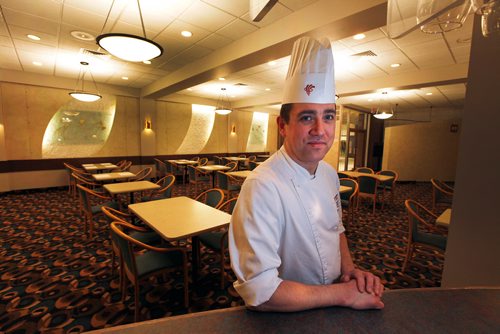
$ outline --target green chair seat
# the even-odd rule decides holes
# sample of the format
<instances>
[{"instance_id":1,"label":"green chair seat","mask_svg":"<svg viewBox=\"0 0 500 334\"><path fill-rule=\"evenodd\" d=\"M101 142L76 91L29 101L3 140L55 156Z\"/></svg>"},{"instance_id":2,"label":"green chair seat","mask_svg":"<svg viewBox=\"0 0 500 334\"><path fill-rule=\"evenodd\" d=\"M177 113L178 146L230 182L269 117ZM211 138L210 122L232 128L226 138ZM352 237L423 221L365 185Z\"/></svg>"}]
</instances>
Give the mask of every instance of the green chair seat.
<instances>
[{"instance_id":1,"label":"green chair seat","mask_svg":"<svg viewBox=\"0 0 500 334\"><path fill-rule=\"evenodd\" d=\"M139 277L146 276L151 274L157 271L163 270L166 268L170 268L179 267L183 265L183 257L181 252L164 253L152 252L148 252L141 255L136 256L136 263L137 273Z\"/></svg>"},{"instance_id":2,"label":"green chair seat","mask_svg":"<svg viewBox=\"0 0 500 334\"><path fill-rule=\"evenodd\" d=\"M429 233L421 232L417 232L413 237L415 242L428 244L441 249L444 250L446 249L447 239L446 237L441 235Z\"/></svg>"},{"instance_id":3,"label":"green chair seat","mask_svg":"<svg viewBox=\"0 0 500 334\"><path fill-rule=\"evenodd\" d=\"M200 235L199 236L199 240L206 246L212 249L216 250L220 250L221 248L221 240L223 236L226 232L210 232L208 233L204 233ZM228 242L226 237L224 240L224 247L227 248Z\"/></svg>"}]
</instances>

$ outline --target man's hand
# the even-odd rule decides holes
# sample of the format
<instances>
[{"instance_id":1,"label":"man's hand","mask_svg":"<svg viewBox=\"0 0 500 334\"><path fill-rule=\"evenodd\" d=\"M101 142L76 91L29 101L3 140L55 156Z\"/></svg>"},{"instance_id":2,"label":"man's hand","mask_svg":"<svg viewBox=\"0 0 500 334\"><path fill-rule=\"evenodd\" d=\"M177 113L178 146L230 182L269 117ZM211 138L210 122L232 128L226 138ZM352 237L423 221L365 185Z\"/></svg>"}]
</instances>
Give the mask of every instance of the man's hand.
<instances>
[{"instance_id":1,"label":"man's hand","mask_svg":"<svg viewBox=\"0 0 500 334\"><path fill-rule=\"evenodd\" d=\"M340 278L340 282L344 282L346 283L352 280L356 281L357 288L360 293L367 293L372 294L380 298L382 296L384 288L383 285L378 277L369 272L363 271L359 269L353 269L348 272L343 273Z\"/></svg>"}]
</instances>

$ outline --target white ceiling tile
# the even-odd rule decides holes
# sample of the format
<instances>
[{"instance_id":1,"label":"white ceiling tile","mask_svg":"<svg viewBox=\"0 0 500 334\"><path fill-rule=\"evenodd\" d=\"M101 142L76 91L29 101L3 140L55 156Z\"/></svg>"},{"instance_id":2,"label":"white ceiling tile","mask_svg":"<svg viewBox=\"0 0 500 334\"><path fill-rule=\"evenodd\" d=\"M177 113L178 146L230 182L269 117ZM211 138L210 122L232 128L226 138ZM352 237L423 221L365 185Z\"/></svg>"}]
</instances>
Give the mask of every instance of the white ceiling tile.
<instances>
[{"instance_id":1,"label":"white ceiling tile","mask_svg":"<svg viewBox=\"0 0 500 334\"><path fill-rule=\"evenodd\" d=\"M202 2L196 2L188 8L179 18L183 21L203 28L212 32L216 31L230 22L235 19L235 16L229 14L212 6Z\"/></svg>"},{"instance_id":2,"label":"white ceiling tile","mask_svg":"<svg viewBox=\"0 0 500 334\"><path fill-rule=\"evenodd\" d=\"M384 37L379 39L371 41L367 41L366 43L362 43L355 46L352 46L351 49L357 53L360 52L368 51L372 51L376 54L378 55L384 52L385 52L397 49L397 48L392 42L389 38Z\"/></svg>"},{"instance_id":3,"label":"white ceiling tile","mask_svg":"<svg viewBox=\"0 0 500 334\"><path fill-rule=\"evenodd\" d=\"M235 19L227 25L217 31L217 33L233 40L236 40L257 30L259 28L243 20L239 19Z\"/></svg>"},{"instance_id":4,"label":"white ceiling tile","mask_svg":"<svg viewBox=\"0 0 500 334\"><path fill-rule=\"evenodd\" d=\"M28 40L22 40L14 39L13 41L17 50L25 51L34 53L35 54L51 55L55 55L56 51L53 47L39 44Z\"/></svg>"},{"instance_id":5,"label":"white ceiling tile","mask_svg":"<svg viewBox=\"0 0 500 334\"><path fill-rule=\"evenodd\" d=\"M13 48L13 44L11 38L6 36L0 36L0 47L8 47ZM14 51L14 49L11 50Z\"/></svg>"},{"instance_id":6,"label":"white ceiling tile","mask_svg":"<svg viewBox=\"0 0 500 334\"><path fill-rule=\"evenodd\" d=\"M168 37L178 41L185 45L193 44L197 42L210 35L211 33L210 31L191 24L187 22L181 20L177 20L171 24L158 35L156 39L161 41L163 38ZM180 33L185 30L189 31L194 35L189 38L183 37Z\"/></svg>"},{"instance_id":7,"label":"white ceiling tile","mask_svg":"<svg viewBox=\"0 0 500 334\"><path fill-rule=\"evenodd\" d=\"M229 44L233 42L233 40L229 38L220 35L216 33L213 33L203 39L197 43L198 45L215 50L224 47Z\"/></svg>"},{"instance_id":8,"label":"white ceiling tile","mask_svg":"<svg viewBox=\"0 0 500 334\"><path fill-rule=\"evenodd\" d=\"M78 28L74 30L77 30L87 32L91 32L91 31L100 33L104 24L106 17L101 15L97 15L91 12L68 6L65 6L63 11L62 22L66 24L71 25L78 23ZM84 20L80 19L85 16Z\"/></svg>"},{"instance_id":9,"label":"white ceiling tile","mask_svg":"<svg viewBox=\"0 0 500 334\"><path fill-rule=\"evenodd\" d=\"M58 29L58 22L43 18L8 9L4 9L3 11L7 24L12 25L18 26L26 28L31 29L53 35L57 35Z\"/></svg>"},{"instance_id":10,"label":"white ceiling tile","mask_svg":"<svg viewBox=\"0 0 500 334\"><path fill-rule=\"evenodd\" d=\"M58 39L56 35L48 34L41 32L35 31L35 30L17 26L10 26L10 30L12 38L22 40L33 42L42 45L48 45L53 47L57 47ZM32 34L37 36L41 38L41 40L37 41L30 40L27 36L28 34Z\"/></svg>"},{"instance_id":11,"label":"white ceiling tile","mask_svg":"<svg viewBox=\"0 0 500 334\"><path fill-rule=\"evenodd\" d=\"M340 40L340 42L346 46L350 47L354 47L359 45L364 44L378 40L384 39L387 37L386 36L381 30L377 28L366 32L360 31L359 32L359 33L363 33L365 34L365 38L360 40L356 40L352 38L352 36Z\"/></svg>"},{"instance_id":12,"label":"white ceiling tile","mask_svg":"<svg viewBox=\"0 0 500 334\"><path fill-rule=\"evenodd\" d=\"M279 3L291 10L295 11L307 6L317 1L318 0L279 0Z\"/></svg>"},{"instance_id":13,"label":"white ceiling tile","mask_svg":"<svg viewBox=\"0 0 500 334\"><path fill-rule=\"evenodd\" d=\"M43 17L48 20L59 21L60 13L62 9L62 2L58 1L48 0L35 0L37 1L29 0L2 0L1 5L4 11L4 13L10 11L8 9L12 9L19 12L25 12L35 16Z\"/></svg>"},{"instance_id":14,"label":"white ceiling tile","mask_svg":"<svg viewBox=\"0 0 500 334\"><path fill-rule=\"evenodd\" d=\"M86 1L76 0L64 0L64 10L66 10L66 7L70 7L84 11L89 12L106 17L113 1L113 0Z\"/></svg>"},{"instance_id":15,"label":"white ceiling tile","mask_svg":"<svg viewBox=\"0 0 500 334\"><path fill-rule=\"evenodd\" d=\"M220 9L232 15L239 17L243 15L249 11L249 0L233 0L229 1L225 0L202 0L204 2Z\"/></svg>"}]
</instances>

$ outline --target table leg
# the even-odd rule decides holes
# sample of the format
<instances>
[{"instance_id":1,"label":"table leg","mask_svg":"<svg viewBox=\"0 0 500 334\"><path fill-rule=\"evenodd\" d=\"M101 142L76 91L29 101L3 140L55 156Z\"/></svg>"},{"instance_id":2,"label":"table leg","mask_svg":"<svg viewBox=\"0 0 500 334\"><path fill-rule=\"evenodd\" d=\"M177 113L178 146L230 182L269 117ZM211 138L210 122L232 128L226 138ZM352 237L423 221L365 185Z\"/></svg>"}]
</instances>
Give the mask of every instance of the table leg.
<instances>
[{"instance_id":1,"label":"table leg","mask_svg":"<svg viewBox=\"0 0 500 334\"><path fill-rule=\"evenodd\" d=\"M194 285L197 282L198 278L199 256L200 246L199 239L197 236L193 236L192 239L192 281Z\"/></svg>"}]
</instances>

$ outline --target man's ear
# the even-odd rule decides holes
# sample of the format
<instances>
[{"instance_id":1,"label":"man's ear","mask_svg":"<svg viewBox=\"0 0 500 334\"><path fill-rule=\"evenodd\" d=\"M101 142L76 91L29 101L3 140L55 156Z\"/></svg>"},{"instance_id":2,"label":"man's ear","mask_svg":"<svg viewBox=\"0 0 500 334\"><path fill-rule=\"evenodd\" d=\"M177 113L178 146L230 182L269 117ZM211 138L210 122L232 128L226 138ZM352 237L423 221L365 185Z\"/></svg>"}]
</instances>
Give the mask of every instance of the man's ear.
<instances>
[{"instance_id":1,"label":"man's ear","mask_svg":"<svg viewBox=\"0 0 500 334\"><path fill-rule=\"evenodd\" d=\"M277 119L277 124L279 132L282 137L285 137L286 132L285 129L285 122L282 117L278 116Z\"/></svg>"}]
</instances>

